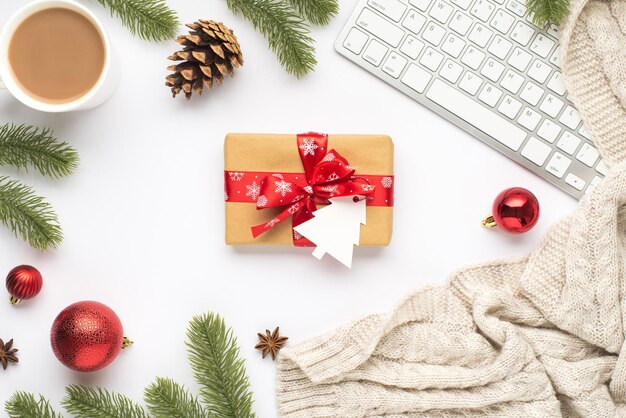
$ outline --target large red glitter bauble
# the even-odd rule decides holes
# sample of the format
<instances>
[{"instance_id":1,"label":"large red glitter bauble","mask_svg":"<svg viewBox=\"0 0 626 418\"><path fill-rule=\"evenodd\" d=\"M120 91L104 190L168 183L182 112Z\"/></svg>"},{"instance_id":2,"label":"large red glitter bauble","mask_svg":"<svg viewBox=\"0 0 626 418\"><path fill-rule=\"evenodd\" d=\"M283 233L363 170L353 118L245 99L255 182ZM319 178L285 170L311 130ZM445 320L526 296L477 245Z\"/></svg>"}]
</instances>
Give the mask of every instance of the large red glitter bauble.
<instances>
[{"instance_id":1,"label":"large red glitter bauble","mask_svg":"<svg viewBox=\"0 0 626 418\"><path fill-rule=\"evenodd\" d=\"M84 372L96 371L107 366L118 356L123 344L123 329L121 321L114 311L102 303L91 301L82 301L71 305L64 309L56 318L51 328L51 343L54 353L61 363L73 370Z\"/></svg>"},{"instance_id":2,"label":"large red glitter bauble","mask_svg":"<svg viewBox=\"0 0 626 418\"><path fill-rule=\"evenodd\" d=\"M34 298L41 290L43 285L43 281L42 276L38 270L34 267L29 265L21 265L12 269L8 274L6 280L6 287L11 297L11 303L18 303L22 300L26 300Z\"/></svg>"},{"instance_id":3,"label":"large red glitter bauble","mask_svg":"<svg viewBox=\"0 0 626 418\"><path fill-rule=\"evenodd\" d=\"M492 216L499 227L508 232L513 233L521 233L526 232L535 226L539 218L540 213L540 209L538 201L534 194L525 188L515 187L503 191L494 199Z\"/></svg>"}]
</instances>

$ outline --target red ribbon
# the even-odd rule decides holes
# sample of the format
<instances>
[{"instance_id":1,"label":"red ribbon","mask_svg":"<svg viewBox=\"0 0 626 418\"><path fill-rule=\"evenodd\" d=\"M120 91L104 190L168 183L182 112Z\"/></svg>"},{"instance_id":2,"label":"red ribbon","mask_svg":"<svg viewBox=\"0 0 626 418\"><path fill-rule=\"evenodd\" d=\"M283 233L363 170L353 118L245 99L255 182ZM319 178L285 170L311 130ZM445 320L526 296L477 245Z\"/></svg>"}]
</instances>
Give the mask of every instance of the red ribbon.
<instances>
[{"instance_id":1,"label":"red ribbon","mask_svg":"<svg viewBox=\"0 0 626 418\"><path fill-rule=\"evenodd\" d=\"M328 138L326 134L307 133L297 135L297 146L304 169L306 184L302 180L302 174L288 173L279 173L275 174L242 172L226 172L226 200L235 201L243 201L241 188L234 187L234 183L240 183L244 176L253 176L257 180L260 174L265 174L259 184L254 180L246 186L245 196L256 202L257 210L273 207L284 207L281 213L267 222L251 227L252 233L255 238L291 217L292 217L292 228L312 218L318 204L329 204L328 199L334 197L358 195L364 196L377 205L393 206L393 176L355 176L355 169L335 150L327 151ZM315 246L311 242L293 231L294 246ZM384 191L379 192L371 182L373 178L380 182ZM228 196L237 193L237 198L233 199Z\"/></svg>"}]
</instances>

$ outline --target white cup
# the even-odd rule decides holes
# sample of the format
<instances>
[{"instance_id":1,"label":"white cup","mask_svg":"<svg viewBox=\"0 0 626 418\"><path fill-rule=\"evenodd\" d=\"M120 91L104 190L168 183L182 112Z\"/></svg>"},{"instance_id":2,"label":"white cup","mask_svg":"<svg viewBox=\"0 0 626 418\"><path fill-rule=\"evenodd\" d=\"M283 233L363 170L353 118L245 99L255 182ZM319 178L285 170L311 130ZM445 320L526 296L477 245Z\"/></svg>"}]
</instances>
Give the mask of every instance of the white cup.
<instances>
[{"instance_id":1,"label":"white cup","mask_svg":"<svg viewBox=\"0 0 626 418\"><path fill-rule=\"evenodd\" d=\"M38 0L22 7L8 21L0 34L0 88L6 88L17 99L24 104L34 109L46 112L66 112L87 109L98 106L107 100L114 92L118 84L120 71L119 64L112 53L109 39L102 24L94 14L85 7L71 0ZM38 12L50 8L65 8L79 13L88 19L98 30L104 44L105 57L103 69L97 82L88 92L75 100L63 103L49 103L38 100L24 91L20 84L16 81L9 63L9 48L12 36L18 27L25 19Z\"/></svg>"}]
</instances>

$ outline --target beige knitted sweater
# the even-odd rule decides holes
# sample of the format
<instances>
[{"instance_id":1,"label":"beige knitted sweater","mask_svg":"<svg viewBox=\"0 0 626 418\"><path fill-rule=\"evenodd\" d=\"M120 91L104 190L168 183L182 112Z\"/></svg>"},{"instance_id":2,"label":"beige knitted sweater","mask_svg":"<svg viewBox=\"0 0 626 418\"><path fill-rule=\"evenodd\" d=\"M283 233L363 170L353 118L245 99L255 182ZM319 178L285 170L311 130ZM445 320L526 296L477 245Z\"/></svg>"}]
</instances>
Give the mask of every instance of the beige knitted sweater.
<instances>
[{"instance_id":1,"label":"beige knitted sweater","mask_svg":"<svg viewBox=\"0 0 626 418\"><path fill-rule=\"evenodd\" d=\"M612 174L582 199L576 212L553 227L540 246L525 259L497 262L460 270L446 285L422 289L407 297L390 313L365 317L332 333L283 350L278 363L277 397L280 415L287 418L322 417L356 418L361 417L523 417L626 417L626 139L626 0L599 1L572 0L569 17L562 29L563 61L568 87L603 156L612 167Z\"/></svg>"}]
</instances>

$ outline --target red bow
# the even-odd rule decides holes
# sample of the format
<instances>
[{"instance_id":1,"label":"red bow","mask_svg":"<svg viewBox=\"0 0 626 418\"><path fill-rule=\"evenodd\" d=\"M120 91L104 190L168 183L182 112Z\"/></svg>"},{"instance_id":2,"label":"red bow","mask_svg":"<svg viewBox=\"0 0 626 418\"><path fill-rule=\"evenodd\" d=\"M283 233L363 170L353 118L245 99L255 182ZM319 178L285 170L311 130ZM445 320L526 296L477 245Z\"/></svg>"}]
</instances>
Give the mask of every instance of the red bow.
<instances>
[{"instance_id":1,"label":"red bow","mask_svg":"<svg viewBox=\"0 0 626 418\"><path fill-rule=\"evenodd\" d=\"M252 233L255 238L292 216L292 228L312 218L318 204L327 204L329 198L354 195L369 195L373 193L375 187L366 182L358 182L354 175L355 171L349 164L347 160L334 150L327 151L327 145L328 139L326 134L309 133L297 135L297 143L300 157L305 171L306 185L302 186L284 180L282 175L278 174L267 176L261 181L259 196L257 200L257 210L273 207L286 207L279 215L265 223L252 227ZM293 236L295 246L310 246L315 245L294 231Z\"/></svg>"}]
</instances>

